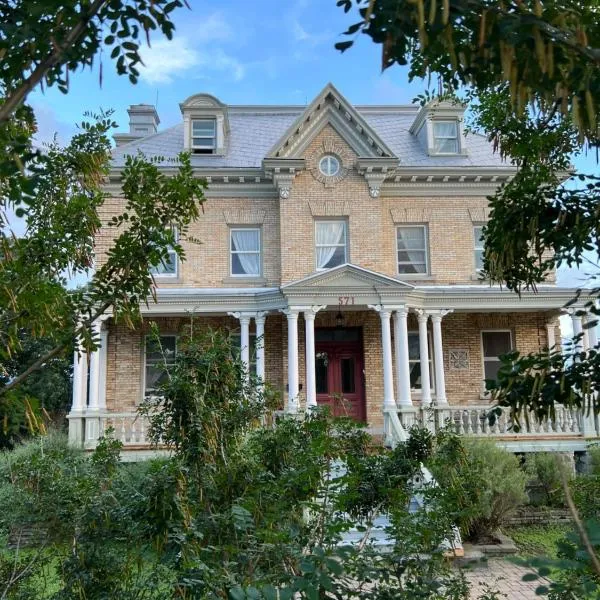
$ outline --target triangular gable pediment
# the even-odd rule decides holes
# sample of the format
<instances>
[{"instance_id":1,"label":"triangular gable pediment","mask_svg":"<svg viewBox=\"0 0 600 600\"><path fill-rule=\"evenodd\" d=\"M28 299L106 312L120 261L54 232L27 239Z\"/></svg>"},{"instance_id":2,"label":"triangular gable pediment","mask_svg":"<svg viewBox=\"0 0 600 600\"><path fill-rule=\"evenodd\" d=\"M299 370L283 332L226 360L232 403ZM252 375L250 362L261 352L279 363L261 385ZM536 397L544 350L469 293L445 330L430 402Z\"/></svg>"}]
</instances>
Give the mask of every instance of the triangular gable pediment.
<instances>
[{"instance_id":1,"label":"triangular gable pediment","mask_svg":"<svg viewBox=\"0 0 600 600\"><path fill-rule=\"evenodd\" d=\"M334 128L344 141L356 152L357 156L364 158L395 158L394 154L387 145L357 111L330 82L305 110L285 133L270 151L266 158L300 158L315 137L328 125Z\"/></svg>"},{"instance_id":2,"label":"triangular gable pediment","mask_svg":"<svg viewBox=\"0 0 600 600\"><path fill-rule=\"evenodd\" d=\"M388 276L351 264L345 264L328 270L315 273L297 281L286 284L281 288L285 293L300 290L331 288L342 290L347 289L362 289L372 292L374 288L379 289L384 288L408 291L413 290L414 286Z\"/></svg>"}]
</instances>

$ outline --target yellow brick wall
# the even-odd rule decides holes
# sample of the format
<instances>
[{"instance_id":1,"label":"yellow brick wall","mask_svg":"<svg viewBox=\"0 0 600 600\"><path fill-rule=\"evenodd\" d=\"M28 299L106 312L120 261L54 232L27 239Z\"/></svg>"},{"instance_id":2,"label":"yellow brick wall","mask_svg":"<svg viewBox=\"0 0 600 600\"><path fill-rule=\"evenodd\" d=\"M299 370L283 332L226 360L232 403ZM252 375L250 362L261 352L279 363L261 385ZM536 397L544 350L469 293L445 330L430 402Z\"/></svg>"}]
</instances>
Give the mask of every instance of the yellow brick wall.
<instances>
[{"instance_id":1,"label":"yellow brick wall","mask_svg":"<svg viewBox=\"0 0 600 600\"><path fill-rule=\"evenodd\" d=\"M471 284L475 282L473 223L474 215L483 215L488 201L483 197L423 197L371 198L365 178L354 169L355 154L329 124L314 139L304 153L307 168L298 174L294 180L289 198L211 198L206 200L201 217L190 227L189 236L200 243L182 240L187 259L180 267L180 276L176 281L167 279L157 280L160 286L228 287L275 286L299 279L315 271L315 219L342 218L348 221L350 262L366 268L420 284ZM229 278L229 226L258 224L262 229L263 277L258 280ZM395 225L425 223L428 229L430 276L414 280L407 275L397 275ZM349 169L346 176L335 185L326 186L313 176L317 161L327 143L341 148ZM102 227L97 238L97 258L100 265L115 232L114 228ZM122 210L122 200L111 198L102 207L101 216L104 223Z\"/></svg>"},{"instance_id":2,"label":"yellow brick wall","mask_svg":"<svg viewBox=\"0 0 600 600\"><path fill-rule=\"evenodd\" d=\"M443 318L442 325L446 388L449 403L454 405L485 404L481 396L483 376L481 330L506 329L512 332L515 346L521 353L536 352L547 344L545 324L546 315L542 313L453 313ZM147 324L137 332L122 326L109 325L106 406L112 411L135 411L142 397L143 370L143 336L148 329ZM361 327L364 356L365 391L369 426L378 427L382 426L383 372L380 319L375 311L344 312L346 327ZM266 379L274 390L278 391L285 403L287 375L287 320L282 314L271 314L266 318L265 335L265 361ZM299 355L299 382L303 388L300 394L300 405L304 406L306 389L304 320L301 315L298 321ZM223 327L237 332L239 323L231 317L198 317L195 321L196 330ZM183 333L189 323L189 319L155 319L162 333ZM460 371L452 370L448 358L450 349L468 350L469 368ZM336 311L321 311L316 315L315 328L335 326ZM414 314L409 313L408 331L417 331L417 321ZM419 394L413 394L413 403L419 405ZM251 333L255 327L251 322Z\"/></svg>"}]
</instances>

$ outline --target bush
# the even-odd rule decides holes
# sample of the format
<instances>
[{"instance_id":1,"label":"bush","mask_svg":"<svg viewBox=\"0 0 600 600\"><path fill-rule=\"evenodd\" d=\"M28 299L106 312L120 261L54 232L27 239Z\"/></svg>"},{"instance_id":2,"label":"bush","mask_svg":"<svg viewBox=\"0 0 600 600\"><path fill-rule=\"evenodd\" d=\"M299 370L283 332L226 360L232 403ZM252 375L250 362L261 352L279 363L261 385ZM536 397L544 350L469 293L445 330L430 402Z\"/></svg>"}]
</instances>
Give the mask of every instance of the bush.
<instances>
[{"instance_id":1,"label":"bush","mask_svg":"<svg viewBox=\"0 0 600 600\"><path fill-rule=\"evenodd\" d=\"M594 446L589 446L587 451L588 451L590 458L589 467L590 465L590 474L600 476L600 448L599 444Z\"/></svg>"},{"instance_id":2,"label":"bush","mask_svg":"<svg viewBox=\"0 0 600 600\"><path fill-rule=\"evenodd\" d=\"M564 456L554 453L542 452L540 453L530 453L526 455L524 466L525 471L531 478L528 486L530 490L530 503L537 506L564 507L566 503L563 488L563 475L569 482L574 476L573 470Z\"/></svg>"},{"instance_id":3,"label":"bush","mask_svg":"<svg viewBox=\"0 0 600 600\"><path fill-rule=\"evenodd\" d=\"M508 517L528 499L525 490L527 476L519 466L518 457L500 448L492 441L459 438L444 431L438 438L436 451L431 462L431 469L439 484L445 490L446 502L449 510L454 512L455 521L465 538L476 541L483 541L493 536L494 532L506 524Z\"/></svg>"}]
</instances>

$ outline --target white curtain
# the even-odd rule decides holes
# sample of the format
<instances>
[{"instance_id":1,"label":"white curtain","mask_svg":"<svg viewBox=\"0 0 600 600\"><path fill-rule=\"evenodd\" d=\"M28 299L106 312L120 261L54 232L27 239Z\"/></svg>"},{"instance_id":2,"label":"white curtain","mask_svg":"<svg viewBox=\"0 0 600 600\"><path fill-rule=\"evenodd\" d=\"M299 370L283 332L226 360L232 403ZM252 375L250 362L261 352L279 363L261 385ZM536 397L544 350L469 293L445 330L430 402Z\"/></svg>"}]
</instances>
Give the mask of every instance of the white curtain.
<instances>
[{"instance_id":1,"label":"white curtain","mask_svg":"<svg viewBox=\"0 0 600 600\"><path fill-rule=\"evenodd\" d=\"M253 230L245 230L241 229L232 231L233 250L237 252L238 257L245 274L252 275L256 275L260 274L260 258L258 232Z\"/></svg>"},{"instance_id":2,"label":"white curtain","mask_svg":"<svg viewBox=\"0 0 600 600\"><path fill-rule=\"evenodd\" d=\"M398 229L398 250L407 253L410 261L413 263L423 263L425 259L424 252L424 232L423 228L411 227L410 228Z\"/></svg>"},{"instance_id":3,"label":"white curtain","mask_svg":"<svg viewBox=\"0 0 600 600\"><path fill-rule=\"evenodd\" d=\"M317 268L325 268L334 255L336 250L336 246L344 243L344 222L340 222L318 223L316 230L316 242L317 264Z\"/></svg>"},{"instance_id":4,"label":"white curtain","mask_svg":"<svg viewBox=\"0 0 600 600\"><path fill-rule=\"evenodd\" d=\"M457 125L453 122L440 122L434 123L435 131L434 139L435 141L435 152L453 153L457 153Z\"/></svg>"}]
</instances>

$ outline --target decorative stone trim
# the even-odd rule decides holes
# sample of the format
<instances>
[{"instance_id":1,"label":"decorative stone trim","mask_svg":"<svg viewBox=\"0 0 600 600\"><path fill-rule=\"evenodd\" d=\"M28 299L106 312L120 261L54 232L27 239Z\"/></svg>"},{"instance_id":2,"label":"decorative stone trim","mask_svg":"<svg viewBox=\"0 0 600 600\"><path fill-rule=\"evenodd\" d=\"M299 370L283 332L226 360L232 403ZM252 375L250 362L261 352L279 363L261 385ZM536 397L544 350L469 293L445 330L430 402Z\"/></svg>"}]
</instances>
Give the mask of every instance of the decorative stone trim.
<instances>
[{"instance_id":1,"label":"decorative stone trim","mask_svg":"<svg viewBox=\"0 0 600 600\"><path fill-rule=\"evenodd\" d=\"M394 158L359 158L357 161L357 166L359 173L365 177L369 188L369 193L372 198L378 198L380 194L382 185L386 178L394 174L398 161Z\"/></svg>"},{"instance_id":2,"label":"decorative stone trim","mask_svg":"<svg viewBox=\"0 0 600 600\"><path fill-rule=\"evenodd\" d=\"M224 220L229 225L248 225L263 224L267 211L255 209L250 210L234 209L228 209L223 211Z\"/></svg>"},{"instance_id":3,"label":"decorative stone trim","mask_svg":"<svg viewBox=\"0 0 600 600\"><path fill-rule=\"evenodd\" d=\"M478 207L476 208L469 208L469 214L471 219L473 223L483 223L488 221L490 217L491 212L491 208L487 207Z\"/></svg>"},{"instance_id":4,"label":"decorative stone trim","mask_svg":"<svg viewBox=\"0 0 600 600\"><path fill-rule=\"evenodd\" d=\"M308 202L312 216L317 217L349 216L350 212L350 201L334 200L328 201L310 200Z\"/></svg>"},{"instance_id":5,"label":"decorative stone trim","mask_svg":"<svg viewBox=\"0 0 600 600\"><path fill-rule=\"evenodd\" d=\"M354 158L345 145L327 138L321 145L306 158L306 168L316 180L324 184L326 188L331 187L343 180L347 176L348 172L352 165ZM340 170L335 176L327 176L322 173L319 168L319 161L326 154L334 155L340 161Z\"/></svg>"},{"instance_id":6,"label":"decorative stone trim","mask_svg":"<svg viewBox=\"0 0 600 600\"><path fill-rule=\"evenodd\" d=\"M431 217L431 209L425 208L403 208L393 207L389 209L394 223L426 223L430 221Z\"/></svg>"},{"instance_id":7,"label":"decorative stone trim","mask_svg":"<svg viewBox=\"0 0 600 600\"><path fill-rule=\"evenodd\" d=\"M303 169L305 165L304 159L285 159L269 158L263 160L263 166L266 176L271 179L278 191L280 199L288 199L290 195L292 183L298 171Z\"/></svg>"},{"instance_id":8,"label":"decorative stone trim","mask_svg":"<svg viewBox=\"0 0 600 600\"><path fill-rule=\"evenodd\" d=\"M449 359L448 360L449 369L452 371L464 371L469 369L470 362L469 351L466 349L450 349L448 352Z\"/></svg>"}]
</instances>

